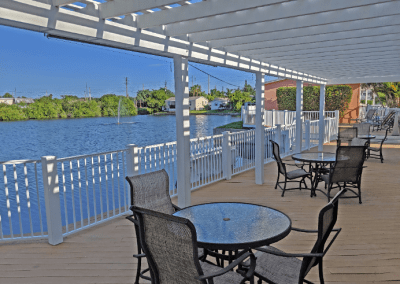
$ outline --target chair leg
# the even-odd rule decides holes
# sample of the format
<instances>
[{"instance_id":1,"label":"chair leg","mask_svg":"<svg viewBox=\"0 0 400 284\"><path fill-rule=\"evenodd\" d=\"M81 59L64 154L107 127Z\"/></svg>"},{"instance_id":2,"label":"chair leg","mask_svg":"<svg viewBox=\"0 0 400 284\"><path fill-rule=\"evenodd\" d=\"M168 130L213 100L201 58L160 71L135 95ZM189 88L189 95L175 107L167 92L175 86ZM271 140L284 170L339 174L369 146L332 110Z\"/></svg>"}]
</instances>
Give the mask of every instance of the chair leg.
<instances>
[{"instance_id":1,"label":"chair leg","mask_svg":"<svg viewBox=\"0 0 400 284\"><path fill-rule=\"evenodd\" d=\"M361 195L361 185L359 182L358 187L359 200L359 204L362 204Z\"/></svg>"},{"instance_id":2,"label":"chair leg","mask_svg":"<svg viewBox=\"0 0 400 284\"><path fill-rule=\"evenodd\" d=\"M327 196L328 200L329 203L330 201L330 193L332 186L331 182L328 186Z\"/></svg>"},{"instance_id":3,"label":"chair leg","mask_svg":"<svg viewBox=\"0 0 400 284\"><path fill-rule=\"evenodd\" d=\"M281 197L284 197L284 193L286 189L287 182L287 178L285 177L284 187L282 193Z\"/></svg>"},{"instance_id":4,"label":"chair leg","mask_svg":"<svg viewBox=\"0 0 400 284\"><path fill-rule=\"evenodd\" d=\"M279 178L280 174L278 170L278 174L277 181L275 187L276 190L279 182Z\"/></svg>"},{"instance_id":5,"label":"chair leg","mask_svg":"<svg viewBox=\"0 0 400 284\"><path fill-rule=\"evenodd\" d=\"M324 284L323 271L323 265L322 258L319 264L319 275L320 283L323 284Z\"/></svg>"},{"instance_id":6,"label":"chair leg","mask_svg":"<svg viewBox=\"0 0 400 284\"><path fill-rule=\"evenodd\" d=\"M140 275L141 271L141 265L142 259L140 256L138 259L137 265L137 269L136 276L134 284L139 284ZM139 241L139 239L137 239L137 244L138 254L141 254L142 252L141 245Z\"/></svg>"},{"instance_id":7,"label":"chair leg","mask_svg":"<svg viewBox=\"0 0 400 284\"><path fill-rule=\"evenodd\" d=\"M380 152L380 156L381 162L382 164L384 159L383 158L382 147L381 145Z\"/></svg>"}]
</instances>

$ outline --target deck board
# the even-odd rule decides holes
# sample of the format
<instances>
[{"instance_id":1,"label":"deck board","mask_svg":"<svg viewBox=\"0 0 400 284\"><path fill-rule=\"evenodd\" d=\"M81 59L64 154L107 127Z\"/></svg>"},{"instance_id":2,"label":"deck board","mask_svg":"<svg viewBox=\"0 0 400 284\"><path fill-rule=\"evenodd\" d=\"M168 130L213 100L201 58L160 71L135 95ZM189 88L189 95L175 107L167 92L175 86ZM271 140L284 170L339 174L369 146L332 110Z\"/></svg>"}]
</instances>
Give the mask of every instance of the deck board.
<instances>
[{"instance_id":1,"label":"deck board","mask_svg":"<svg viewBox=\"0 0 400 284\"><path fill-rule=\"evenodd\" d=\"M400 281L400 229L399 225L400 209L400 148L384 148L385 163L381 164L379 160L367 160L362 179L362 193L363 205L358 204L358 199L340 200L337 227L344 228L324 259L324 272L326 283L390 283ZM131 257L135 252L135 237L133 224L121 217L93 228L68 236L61 245L54 246L48 245L46 240L20 243L14 242L0 245L0 284L39 283L43 284L84 283L132 283L135 275L136 259ZM293 226L308 229L317 229L317 213L327 202L326 197L317 193L317 198L310 198L309 191L288 191L282 199L280 191L274 189L277 171L275 162L265 166L265 184L261 186L254 183L254 170L233 176L230 181L221 181L192 192L192 203L197 204L209 202L226 201L246 202L269 206L285 212L292 220ZM316 237L292 231L290 235L275 245L288 252L309 252ZM310 272L308 279L318 283L317 268ZM335 146L325 146L324 150L334 152Z\"/></svg>"}]
</instances>

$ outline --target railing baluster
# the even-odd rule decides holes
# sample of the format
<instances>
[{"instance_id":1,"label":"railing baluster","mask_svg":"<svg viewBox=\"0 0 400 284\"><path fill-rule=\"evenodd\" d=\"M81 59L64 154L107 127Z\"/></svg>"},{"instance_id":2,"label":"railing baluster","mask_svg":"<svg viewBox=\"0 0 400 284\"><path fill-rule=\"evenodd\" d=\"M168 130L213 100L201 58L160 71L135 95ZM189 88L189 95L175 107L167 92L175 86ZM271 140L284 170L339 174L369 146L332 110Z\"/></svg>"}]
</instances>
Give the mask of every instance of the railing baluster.
<instances>
[{"instance_id":1,"label":"railing baluster","mask_svg":"<svg viewBox=\"0 0 400 284\"><path fill-rule=\"evenodd\" d=\"M41 235L43 235L43 229L42 218L40 202L39 188L38 183L37 167L37 163L36 162L34 163L35 173L36 189L37 197L38 207L39 217L39 221L40 225Z\"/></svg>"},{"instance_id":2,"label":"railing baluster","mask_svg":"<svg viewBox=\"0 0 400 284\"><path fill-rule=\"evenodd\" d=\"M12 224L11 211L10 201L9 194L7 176L6 169L6 165L3 164L3 171L4 177L3 175L5 189L6 199L6 203L8 214L9 219L10 233L12 239L14 237Z\"/></svg>"},{"instance_id":3,"label":"railing baluster","mask_svg":"<svg viewBox=\"0 0 400 284\"><path fill-rule=\"evenodd\" d=\"M120 181L121 183L120 176L120 167L119 156L119 152L116 153L117 169L117 176L118 192L118 202L119 214L123 213L122 212L121 204L120 191ZM123 180L122 182L124 182Z\"/></svg>"},{"instance_id":4,"label":"railing baluster","mask_svg":"<svg viewBox=\"0 0 400 284\"><path fill-rule=\"evenodd\" d=\"M104 155L104 159L105 173L105 177L106 193L106 202L107 214L107 218L109 218L109 196L108 179L108 174L107 159L107 155Z\"/></svg>"},{"instance_id":5,"label":"railing baluster","mask_svg":"<svg viewBox=\"0 0 400 284\"><path fill-rule=\"evenodd\" d=\"M17 177L16 166L17 165L13 164L14 182L15 189L16 195L17 208L19 219L20 233L22 239L23 236L22 220L21 213L21 208L19 194L18 182Z\"/></svg>"},{"instance_id":6,"label":"railing baluster","mask_svg":"<svg viewBox=\"0 0 400 284\"><path fill-rule=\"evenodd\" d=\"M98 157L98 166L99 182L99 188L100 204L100 210L101 220L103 220L103 204L102 191L101 182L102 184L101 173L101 159L99 154Z\"/></svg>"},{"instance_id":7,"label":"railing baluster","mask_svg":"<svg viewBox=\"0 0 400 284\"><path fill-rule=\"evenodd\" d=\"M126 176L125 171L125 152L122 152L122 159L123 175L123 179L124 197L125 211L127 211L129 210L130 202L129 194L126 190L126 181L124 180ZM139 153L139 159L140 157L140 151ZM140 161L139 164L140 166Z\"/></svg>"},{"instance_id":8,"label":"railing baluster","mask_svg":"<svg viewBox=\"0 0 400 284\"><path fill-rule=\"evenodd\" d=\"M80 211L81 219L81 229L83 226L83 212L82 201L81 184L81 180L80 165L80 161L81 160L77 159L77 168L78 178L79 194Z\"/></svg>"},{"instance_id":9,"label":"railing baluster","mask_svg":"<svg viewBox=\"0 0 400 284\"><path fill-rule=\"evenodd\" d=\"M87 158L84 158L85 177L86 194L87 208L87 220L89 226L90 224L90 212L89 197L88 184L89 182L87 170Z\"/></svg>"},{"instance_id":10,"label":"railing baluster","mask_svg":"<svg viewBox=\"0 0 400 284\"><path fill-rule=\"evenodd\" d=\"M92 155L91 160L92 177L92 181L93 189L92 187L93 193L93 199L94 215L94 223L98 222L97 221L97 203L96 198L95 181L95 169L94 162L94 158Z\"/></svg>"},{"instance_id":11,"label":"railing baluster","mask_svg":"<svg viewBox=\"0 0 400 284\"><path fill-rule=\"evenodd\" d=\"M32 222L31 207L30 197L29 188L28 177L27 170L27 166L25 162L24 165L24 169L25 183L26 191L27 205L28 209L29 217L30 228L31 236L33 236L33 226Z\"/></svg>"},{"instance_id":12,"label":"railing baluster","mask_svg":"<svg viewBox=\"0 0 400 284\"><path fill-rule=\"evenodd\" d=\"M67 233L69 230L69 226L68 225L69 223L67 211L67 197L66 186L65 177L64 168L64 164L62 161L61 163L62 176L63 190L64 208L65 221L66 231Z\"/></svg>"},{"instance_id":13,"label":"railing baluster","mask_svg":"<svg viewBox=\"0 0 400 284\"><path fill-rule=\"evenodd\" d=\"M114 182L114 168L113 155L111 152L110 156L111 170L111 174L112 190L112 198L113 216L115 216L115 199Z\"/></svg>"},{"instance_id":14,"label":"railing baluster","mask_svg":"<svg viewBox=\"0 0 400 284\"><path fill-rule=\"evenodd\" d=\"M72 202L73 216L73 220L74 230L76 230L76 219L75 204L74 187L73 180L72 165L72 161L71 159L69 163L70 167L70 174L71 190Z\"/></svg>"}]
</instances>

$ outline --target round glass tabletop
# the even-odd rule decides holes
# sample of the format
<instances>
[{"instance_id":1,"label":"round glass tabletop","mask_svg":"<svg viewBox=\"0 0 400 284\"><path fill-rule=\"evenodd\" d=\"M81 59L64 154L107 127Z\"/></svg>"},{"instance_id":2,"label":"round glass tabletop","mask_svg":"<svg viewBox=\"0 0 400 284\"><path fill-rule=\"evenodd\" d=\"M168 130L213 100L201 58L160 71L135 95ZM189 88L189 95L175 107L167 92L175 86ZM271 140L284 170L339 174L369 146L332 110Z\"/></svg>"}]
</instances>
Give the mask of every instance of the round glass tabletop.
<instances>
[{"instance_id":1,"label":"round glass tabletop","mask_svg":"<svg viewBox=\"0 0 400 284\"><path fill-rule=\"evenodd\" d=\"M373 139L377 137L374 135L358 135L357 138L364 139Z\"/></svg>"},{"instance_id":2,"label":"round glass tabletop","mask_svg":"<svg viewBox=\"0 0 400 284\"><path fill-rule=\"evenodd\" d=\"M291 221L289 217L280 211L270 208L258 205L242 203L210 203L188 207L174 213L174 216L182 217L190 220L194 225L196 229L198 244L201 247L211 249L232 250L253 248L270 244L280 240L287 236L291 229Z\"/></svg>"},{"instance_id":3,"label":"round glass tabletop","mask_svg":"<svg viewBox=\"0 0 400 284\"><path fill-rule=\"evenodd\" d=\"M337 161L336 160L336 155L335 153L321 152L314 152L312 153L304 153L294 154L292 157L292 159L300 161L309 162L328 163Z\"/></svg>"}]
</instances>

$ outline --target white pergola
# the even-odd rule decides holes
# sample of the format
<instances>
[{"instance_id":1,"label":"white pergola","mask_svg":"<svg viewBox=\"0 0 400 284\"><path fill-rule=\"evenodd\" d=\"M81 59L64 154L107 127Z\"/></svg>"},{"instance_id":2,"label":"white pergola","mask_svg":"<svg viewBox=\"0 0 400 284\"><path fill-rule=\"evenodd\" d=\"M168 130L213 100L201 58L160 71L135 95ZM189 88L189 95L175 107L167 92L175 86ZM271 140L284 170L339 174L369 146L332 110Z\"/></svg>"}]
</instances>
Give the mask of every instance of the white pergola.
<instances>
[{"instance_id":1,"label":"white pergola","mask_svg":"<svg viewBox=\"0 0 400 284\"><path fill-rule=\"evenodd\" d=\"M172 0L79 0L0 0L0 24L44 33L49 36L168 57L174 58L177 128L178 168L178 183L179 207L190 206L189 143L188 61L256 73L256 150L258 154L256 162L256 184L263 184L263 139L262 116L264 105L264 75L268 75L297 80L297 137L301 137L302 90L304 81L321 85L320 115L320 129L324 129L325 84L335 84L400 81L400 0L204 0L199 2ZM301 149L301 139L297 139L296 149ZM320 131L320 149L322 149L322 131Z\"/></svg>"}]
</instances>

